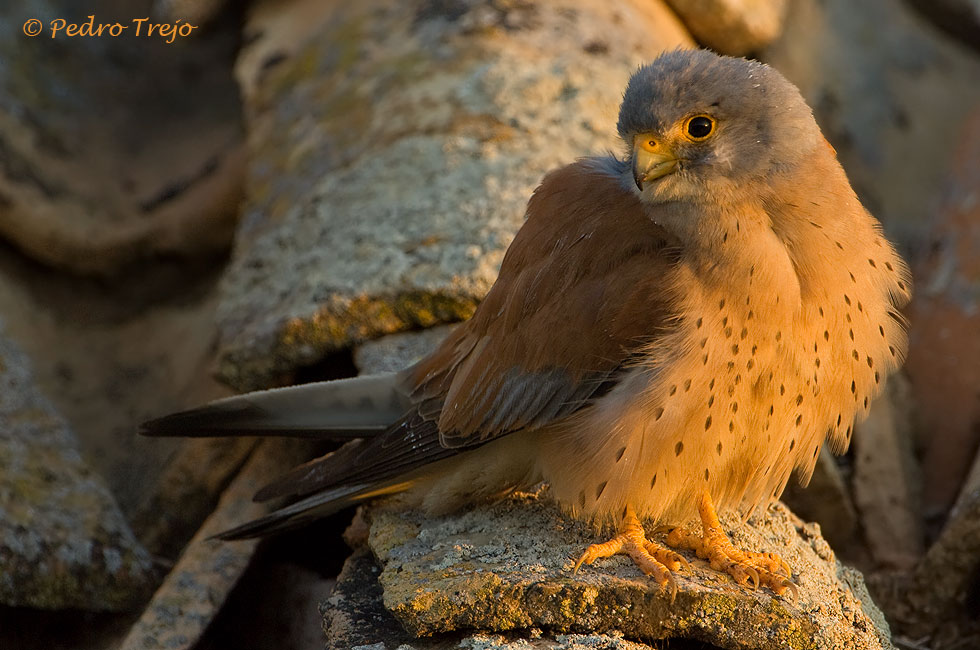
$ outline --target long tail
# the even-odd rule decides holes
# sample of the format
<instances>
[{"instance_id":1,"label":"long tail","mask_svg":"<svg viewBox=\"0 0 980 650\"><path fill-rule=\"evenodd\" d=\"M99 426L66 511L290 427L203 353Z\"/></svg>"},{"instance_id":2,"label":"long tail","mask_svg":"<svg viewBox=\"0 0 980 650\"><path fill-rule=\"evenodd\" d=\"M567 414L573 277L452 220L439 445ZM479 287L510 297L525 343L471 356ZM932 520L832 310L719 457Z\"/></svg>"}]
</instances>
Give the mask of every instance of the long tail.
<instances>
[{"instance_id":1,"label":"long tail","mask_svg":"<svg viewBox=\"0 0 980 650\"><path fill-rule=\"evenodd\" d=\"M383 432L412 408L412 403L400 386L395 373L313 383L249 393L216 401L202 407L176 413L141 424L140 433L149 436L184 436L193 437L246 435L279 436L331 439L347 439L371 436Z\"/></svg>"},{"instance_id":2,"label":"long tail","mask_svg":"<svg viewBox=\"0 0 980 650\"><path fill-rule=\"evenodd\" d=\"M255 497L259 501L284 498L292 502L258 519L217 535L226 540L250 538L290 529L340 510L363 499L402 491L411 486L416 471L434 462L456 455L459 450L445 448L440 443L436 424L422 404L413 403L401 386L397 373L323 382L250 393L213 402L203 407L166 416L143 424L140 433L151 436L221 436L244 435L283 436L345 440L349 441L337 450L294 469L263 488Z\"/></svg>"}]
</instances>

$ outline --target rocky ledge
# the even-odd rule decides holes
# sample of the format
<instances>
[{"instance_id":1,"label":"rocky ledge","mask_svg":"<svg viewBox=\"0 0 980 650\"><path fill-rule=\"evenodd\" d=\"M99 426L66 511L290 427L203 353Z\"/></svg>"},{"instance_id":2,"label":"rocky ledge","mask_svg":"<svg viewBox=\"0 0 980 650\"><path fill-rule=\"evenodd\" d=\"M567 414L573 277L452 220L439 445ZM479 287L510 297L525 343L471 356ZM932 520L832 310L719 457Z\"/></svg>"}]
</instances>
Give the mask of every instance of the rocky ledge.
<instances>
[{"instance_id":1,"label":"rocky ledge","mask_svg":"<svg viewBox=\"0 0 980 650\"><path fill-rule=\"evenodd\" d=\"M780 503L743 525L735 516L722 519L735 544L751 549L779 553L793 568L799 598L778 597L768 590L743 588L691 555L691 571L676 574L678 590L675 601L623 556L603 560L572 574L573 559L598 538L588 526L565 517L541 495L519 495L459 514L433 518L400 508L396 501L375 505L361 513L370 526L366 542L377 565L366 552L355 553L341 577L335 595L321 606L330 647L399 647L406 643L415 648L473 647L476 640L504 634L488 647L508 647L507 643L534 643L533 647L568 647L569 634L605 635L602 647L624 647L623 642L650 642L662 639L692 639L725 649L764 648L892 648L886 622L866 591L861 574L838 563L816 524L804 524Z\"/></svg>"}]
</instances>

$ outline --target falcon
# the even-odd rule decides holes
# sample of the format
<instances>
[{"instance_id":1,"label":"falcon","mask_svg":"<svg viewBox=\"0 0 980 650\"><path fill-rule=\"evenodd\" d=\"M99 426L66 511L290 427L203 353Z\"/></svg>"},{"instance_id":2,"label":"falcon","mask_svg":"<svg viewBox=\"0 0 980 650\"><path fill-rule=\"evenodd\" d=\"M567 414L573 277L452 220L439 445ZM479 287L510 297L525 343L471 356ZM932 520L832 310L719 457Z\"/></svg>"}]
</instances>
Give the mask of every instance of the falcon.
<instances>
[{"instance_id":1,"label":"falcon","mask_svg":"<svg viewBox=\"0 0 980 650\"><path fill-rule=\"evenodd\" d=\"M779 556L734 547L719 523L718 512L762 508L779 497L794 471L806 485L824 443L839 454L848 447L853 427L905 356L906 334L899 308L911 298L908 268L859 200L798 90L774 69L757 62L697 50L668 52L634 72L625 91L617 126L625 154L585 158L547 174L528 202L526 220L505 255L497 281L470 320L458 326L436 350L402 373L340 380L247 394L149 422L142 429L150 435L292 435L353 439L337 451L301 466L260 491L258 499L286 498L288 505L224 534L229 539L267 534L375 497L399 493L409 506L439 514L545 482L563 511L617 534L586 549L574 568L622 552L660 585L677 592L672 574L687 563L675 548L692 550L743 585L765 585L778 594L796 590L790 568ZM647 538L642 520L669 528L664 545Z\"/></svg>"}]
</instances>

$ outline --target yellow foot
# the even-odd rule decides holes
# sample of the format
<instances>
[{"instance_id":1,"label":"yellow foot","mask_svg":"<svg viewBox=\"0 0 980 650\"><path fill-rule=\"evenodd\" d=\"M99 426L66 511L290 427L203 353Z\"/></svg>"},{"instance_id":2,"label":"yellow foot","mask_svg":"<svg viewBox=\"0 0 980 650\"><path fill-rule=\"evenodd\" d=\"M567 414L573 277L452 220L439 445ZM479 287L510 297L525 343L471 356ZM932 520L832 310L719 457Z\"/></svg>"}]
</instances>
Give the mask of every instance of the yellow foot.
<instances>
[{"instance_id":1,"label":"yellow foot","mask_svg":"<svg viewBox=\"0 0 980 650\"><path fill-rule=\"evenodd\" d=\"M671 572L683 568L689 569L688 562L679 554L646 539L645 533L641 524L632 508L628 506L622 532L607 542L590 545L574 565L573 573L576 573L582 564L592 564L596 559L610 557L617 554L624 554L629 556L643 573L651 577L661 586L669 588L672 604L676 596L677 586Z\"/></svg>"},{"instance_id":2,"label":"yellow foot","mask_svg":"<svg viewBox=\"0 0 980 650\"><path fill-rule=\"evenodd\" d=\"M694 550L699 557L707 559L713 569L726 572L739 584L756 588L761 585L769 587L774 593L781 595L788 591L792 593L794 599L798 597L798 588L791 580L792 572L789 566L784 560L774 553L759 553L744 551L735 547L722 529L709 495L704 494L699 503L699 512L702 520L703 532L700 536L686 528L676 528L667 535L667 544L674 547Z\"/></svg>"}]
</instances>

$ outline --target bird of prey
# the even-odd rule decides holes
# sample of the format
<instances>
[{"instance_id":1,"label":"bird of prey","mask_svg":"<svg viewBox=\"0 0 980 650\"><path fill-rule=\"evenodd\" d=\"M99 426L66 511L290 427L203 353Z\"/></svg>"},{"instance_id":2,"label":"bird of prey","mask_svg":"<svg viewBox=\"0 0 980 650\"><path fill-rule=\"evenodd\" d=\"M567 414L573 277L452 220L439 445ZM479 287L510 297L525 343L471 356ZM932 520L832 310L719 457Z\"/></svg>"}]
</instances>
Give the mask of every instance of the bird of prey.
<instances>
[{"instance_id":1,"label":"bird of prey","mask_svg":"<svg viewBox=\"0 0 980 650\"><path fill-rule=\"evenodd\" d=\"M766 585L778 594L795 590L790 569L779 556L735 548L719 524L717 511L763 507L779 497L795 469L805 485L823 444L840 453L849 445L853 425L901 362L906 348L905 322L897 310L911 298L908 268L858 199L799 91L777 71L760 63L698 50L664 53L631 75L616 125L626 153L581 159L546 175L528 202L526 220L504 256L498 279L471 319L457 327L435 351L401 374L340 380L247 394L150 422L143 429L151 435L273 434L357 438L335 452L301 466L260 491L258 499L288 498L288 505L226 534L231 539L275 531L380 495L402 493L407 503L437 514L544 482L565 512L617 533L611 540L587 548L575 567L622 552L662 586L677 590L671 572L681 569L686 560L670 547L692 550L741 584ZM672 528L663 545L645 537L642 519Z\"/></svg>"}]
</instances>

